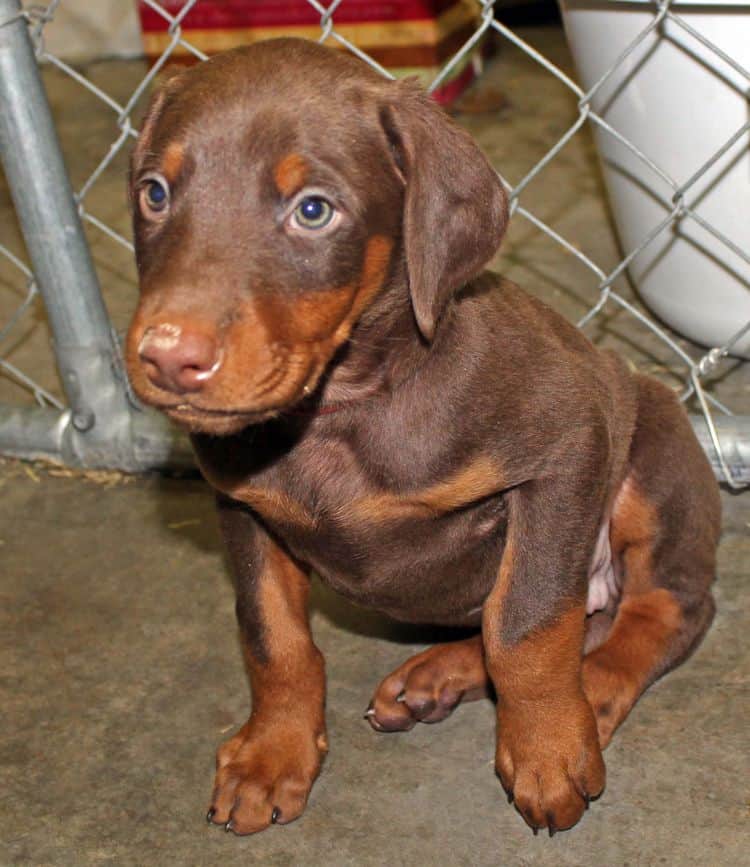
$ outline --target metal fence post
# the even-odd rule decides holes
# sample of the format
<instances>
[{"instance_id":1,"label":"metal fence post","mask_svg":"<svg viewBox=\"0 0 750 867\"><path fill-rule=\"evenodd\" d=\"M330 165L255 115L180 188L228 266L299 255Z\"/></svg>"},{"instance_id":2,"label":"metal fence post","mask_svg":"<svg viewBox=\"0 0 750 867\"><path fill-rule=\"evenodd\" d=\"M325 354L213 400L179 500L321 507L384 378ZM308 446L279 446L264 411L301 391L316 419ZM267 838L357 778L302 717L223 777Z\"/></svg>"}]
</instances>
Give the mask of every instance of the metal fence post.
<instances>
[{"instance_id":1,"label":"metal fence post","mask_svg":"<svg viewBox=\"0 0 750 867\"><path fill-rule=\"evenodd\" d=\"M54 337L53 343L60 376L71 409L61 416L46 410L22 410L11 414L0 427L0 447L6 454L45 455L78 465L140 469L156 458L159 464L171 449L169 430L161 418L143 412L129 402L126 380L95 272L60 149L20 0L0 0L0 156Z\"/></svg>"}]
</instances>

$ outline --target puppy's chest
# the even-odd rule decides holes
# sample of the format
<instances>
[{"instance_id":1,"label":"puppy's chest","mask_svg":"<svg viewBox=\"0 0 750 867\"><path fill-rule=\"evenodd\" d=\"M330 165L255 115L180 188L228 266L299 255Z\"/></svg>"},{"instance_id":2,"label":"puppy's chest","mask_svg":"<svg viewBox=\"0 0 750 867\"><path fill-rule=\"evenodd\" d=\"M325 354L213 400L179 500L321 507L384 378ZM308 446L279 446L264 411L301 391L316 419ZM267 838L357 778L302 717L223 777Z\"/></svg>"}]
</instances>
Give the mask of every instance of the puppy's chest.
<instances>
[{"instance_id":1,"label":"puppy's chest","mask_svg":"<svg viewBox=\"0 0 750 867\"><path fill-rule=\"evenodd\" d=\"M424 582L435 583L435 590L445 588L446 575L466 574L464 559L474 557L487 545L493 546L503 541L506 516L497 466L487 458L479 457L444 466L442 472L429 474L424 467L404 466L395 455L389 460L381 455L377 465L348 442L310 440L270 458L267 449L257 448L254 466L247 457L242 472L220 472L215 462L202 464L208 480L225 493L250 506L285 543L294 554L309 563L325 579L346 596L395 612L404 597L404 571L421 574L423 592Z\"/></svg>"},{"instance_id":2,"label":"puppy's chest","mask_svg":"<svg viewBox=\"0 0 750 867\"><path fill-rule=\"evenodd\" d=\"M506 504L501 494L481 496L477 488L466 484L466 479L447 477L421 487L403 487L398 475L392 484L375 483L360 466L341 457L333 476L308 478L309 485L301 485L297 475L293 487L302 495L299 501L291 498L284 508L301 501L301 511L274 518L268 512L266 519L295 555L308 564L333 589L357 603L383 611L400 620L472 626L495 577L505 538ZM248 491L248 499L256 497L262 511L264 496ZM487 490L493 485L486 477ZM291 477L285 494L292 488Z\"/></svg>"},{"instance_id":3,"label":"puppy's chest","mask_svg":"<svg viewBox=\"0 0 750 867\"><path fill-rule=\"evenodd\" d=\"M308 532L318 536L331 532L342 534L355 540L360 537L371 538L381 533L392 535L396 527L414 526L468 511L500 492L501 484L498 469L490 458L480 457L453 465L446 464L436 473L429 474L423 466L405 466L395 457L381 456L375 465L368 455L354 449L347 443L328 442L323 445L316 443L302 444L268 463L259 459L258 464L240 478L235 478L224 488L225 492L250 506L267 522L298 535Z\"/></svg>"}]
</instances>

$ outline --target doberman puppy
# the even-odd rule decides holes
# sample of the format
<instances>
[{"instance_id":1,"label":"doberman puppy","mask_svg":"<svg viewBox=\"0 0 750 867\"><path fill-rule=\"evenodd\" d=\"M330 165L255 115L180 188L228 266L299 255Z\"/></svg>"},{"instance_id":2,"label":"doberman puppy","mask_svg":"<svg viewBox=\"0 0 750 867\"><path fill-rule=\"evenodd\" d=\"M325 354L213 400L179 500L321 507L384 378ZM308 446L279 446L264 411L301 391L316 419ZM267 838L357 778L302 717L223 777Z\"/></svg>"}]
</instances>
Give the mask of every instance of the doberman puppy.
<instances>
[{"instance_id":1,"label":"doberman puppy","mask_svg":"<svg viewBox=\"0 0 750 867\"><path fill-rule=\"evenodd\" d=\"M408 660L379 685L366 716L376 731L394 731L445 718L461 701L495 691L497 698L496 772L515 806L533 829L569 829L605 786L602 750L648 684L685 659L701 640L715 612L711 592L720 519L717 485L681 407L670 390L595 347L563 318L504 279L482 270L499 245L507 223L507 200L496 174L474 143L412 81L388 82L357 59L304 40L279 39L224 53L169 80L152 101L132 158L131 185L141 297L127 339L127 367L136 394L190 431L201 471L218 493L219 520L236 576L237 612L252 689L252 714L240 731L219 749L209 820L243 835L299 817L327 750L324 661L310 634L307 610L310 569L345 597L404 621L474 627L475 637L434 647Z\"/></svg>"}]
</instances>

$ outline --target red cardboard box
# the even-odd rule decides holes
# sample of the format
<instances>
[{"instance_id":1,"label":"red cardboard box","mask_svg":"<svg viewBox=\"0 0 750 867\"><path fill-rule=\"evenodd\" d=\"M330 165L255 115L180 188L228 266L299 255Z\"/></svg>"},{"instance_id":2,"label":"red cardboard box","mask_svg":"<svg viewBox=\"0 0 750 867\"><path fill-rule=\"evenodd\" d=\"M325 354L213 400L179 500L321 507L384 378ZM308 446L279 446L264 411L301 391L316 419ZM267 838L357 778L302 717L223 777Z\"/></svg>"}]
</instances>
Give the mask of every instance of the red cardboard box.
<instances>
[{"instance_id":1,"label":"red cardboard box","mask_svg":"<svg viewBox=\"0 0 750 867\"><path fill-rule=\"evenodd\" d=\"M443 65L470 38L477 26L479 5L473 0L343 0L332 15L336 32L397 76L416 75L428 85ZM320 13L305 0L200 0L181 18L182 38L207 55L257 40L293 35L318 41L322 34ZM161 0L158 4L163 12L144 2L139 2L139 7L145 52L152 62L158 59L173 39L168 30L171 20L182 12L186 0ZM433 96L443 104L452 102L475 77L479 55L474 51L458 64ZM193 63L196 58L185 46L178 44L170 58L170 62ZM332 47L343 48L336 38L329 37L326 44Z\"/></svg>"}]
</instances>

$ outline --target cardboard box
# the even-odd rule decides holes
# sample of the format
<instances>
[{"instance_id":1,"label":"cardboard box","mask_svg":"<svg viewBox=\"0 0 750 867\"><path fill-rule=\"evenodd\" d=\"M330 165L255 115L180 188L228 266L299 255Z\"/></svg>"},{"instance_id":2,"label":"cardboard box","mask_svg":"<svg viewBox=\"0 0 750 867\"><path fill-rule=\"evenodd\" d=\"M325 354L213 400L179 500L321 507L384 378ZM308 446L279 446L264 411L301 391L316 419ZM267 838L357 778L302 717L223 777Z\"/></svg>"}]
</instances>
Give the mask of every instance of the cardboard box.
<instances>
[{"instance_id":1,"label":"cardboard box","mask_svg":"<svg viewBox=\"0 0 750 867\"><path fill-rule=\"evenodd\" d=\"M344 0L332 15L336 32L397 76L416 75L427 85L433 80L442 66L470 38L477 26L479 5L472 0ZM200 0L182 19L182 37L207 55L263 39L292 36L319 40L322 34L320 14L305 0ZM184 0L160 0L166 16L141 1L139 7L145 53L153 63L171 43L169 16L178 16L185 4ZM469 85L478 71L479 55L476 50L461 61L434 95L438 102L449 104ZM170 62L187 63L195 62L195 57L185 46L177 44ZM344 48L337 40L329 37L326 44L335 48Z\"/></svg>"}]
</instances>

